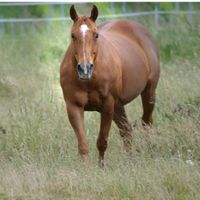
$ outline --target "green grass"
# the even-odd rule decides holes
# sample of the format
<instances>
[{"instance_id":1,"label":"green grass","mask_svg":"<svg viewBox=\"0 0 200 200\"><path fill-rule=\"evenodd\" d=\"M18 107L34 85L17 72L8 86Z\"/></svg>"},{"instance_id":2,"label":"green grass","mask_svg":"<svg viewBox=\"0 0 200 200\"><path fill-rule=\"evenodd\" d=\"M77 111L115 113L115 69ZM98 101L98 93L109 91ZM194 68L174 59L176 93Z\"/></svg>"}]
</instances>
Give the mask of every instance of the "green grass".
<instances>
[{"instance_id":1,"label":"green grass","mask_svg":"<svg viewBox=\"0 0 200 200\"><path fill-rule=\"evenodd\" d=\"M104 170L100 169L97 162L98 154L96 147L96 140L99 128L100 119L98 113L86 113L85 120L90 151L90 159L88 163L82 163L78 155L76 138L68 121L61 89L59 83L59 65L67 45L68 39L67 34L59 29L49 33L47 32L26 35L23 39L17 38L12 47L6 40L6 48L1 46L0 55L1 65L0 72L0 199L4 200L11 199L21 200L28 199L49 199L53 200L66 199L99 199L164 200L168 199L173 200L198 200L200 195L200 92L199 88L200 82L200 59L198 53L200 49L199 29L182 22L174 28L166 25L156 31L150 27L155 36L161 51L161 76L157 92L157 101L154 116L154 126L148 133L142 129L140 120L142 113L140 97L126 107L130 121L134 126L134 137L133 148L134 152L132 158L125 156L122 141L114 124L110 132L109 145L106 154L106 164ZM191 160L194 165L187 164L186 160Z\"/></svg>"}]
</instances>

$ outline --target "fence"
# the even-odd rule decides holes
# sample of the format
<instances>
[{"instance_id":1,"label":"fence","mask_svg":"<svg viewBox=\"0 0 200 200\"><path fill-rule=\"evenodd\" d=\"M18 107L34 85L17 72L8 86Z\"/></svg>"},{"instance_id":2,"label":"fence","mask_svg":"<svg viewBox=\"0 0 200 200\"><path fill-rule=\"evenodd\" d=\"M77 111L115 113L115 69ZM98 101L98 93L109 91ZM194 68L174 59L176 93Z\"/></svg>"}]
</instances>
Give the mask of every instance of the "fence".
<instances>
[{"instance_id":1,"label":"fence","mask_svg":"<svg viewBox=\"0 0 200 200\"><path fill-rule=\"evenodd\" d=\"M62 27L63 31L66 31L66 22L67 22L71 21L69 17L65 17L64 8L65 5L61 3L37 3L31 2L33 3L0 3L0 7L3 6L22 6L27 5L25 6L42 5L60 5L60 15L61 17L56 18L52 17L40 18L12 18L8 19L0 17L0 39L2 40L2 44L3 44L6 37L8 34L12 44L16 36L16 33L19 33L22 37L28 23L29 27L29 31L35 33L37 29L37 25L42 23L46 25L42 27L45 28L48 32L51 31L53 21L54 22L60 22ZM126 13L127 11L127 7L126 3L122 3L123 12L120 14L115 14L115 4L110 2L110 6L112 14L108 15L103 15L99 16L98 21L102 21L106 19L123 18L127 18L142 17L147 16L153 18L154 24L158 27L160 23L160 20L161 16L166 15L182 15L184 14L187 18L188 22L191 23L193 19L193 15L198 13L199 12L193 10L193 5L190 1L188 4L188 9L185 11L180 11L180 7L178 2L176 2L174 11L164 11L160 10L160 4L158 3L155 4L155 9L151 11L142 12ZM51 12L53 12L52 9Z\"/></svg>"}]
</instances>

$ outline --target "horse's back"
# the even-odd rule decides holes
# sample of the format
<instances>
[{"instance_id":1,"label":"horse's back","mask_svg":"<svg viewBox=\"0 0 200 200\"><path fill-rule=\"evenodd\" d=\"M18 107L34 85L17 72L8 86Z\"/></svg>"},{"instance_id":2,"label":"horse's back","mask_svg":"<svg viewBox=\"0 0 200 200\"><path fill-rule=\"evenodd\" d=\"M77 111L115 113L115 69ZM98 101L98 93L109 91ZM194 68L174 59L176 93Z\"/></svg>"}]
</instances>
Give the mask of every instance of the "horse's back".
<instances>
[{"instance_id":1,"label":"horse's back","mask_svg":"<svg viewBox=\"0 0 200 200\"><path fill-rule=\"evenodd\" d=\"M145 87L147 83L150 79L155 80L156 84L159 76L159 57L157 48L156 44L153 39L149 32L141 25L133 21L127 20L114 20L116 21L106 22L98 26L99 33L106 37L118 51L122 61L123 79L123 87L121 97L122 101L125 103L129 102L139 94L140 94Z\"/></svg>"}]
</instances>

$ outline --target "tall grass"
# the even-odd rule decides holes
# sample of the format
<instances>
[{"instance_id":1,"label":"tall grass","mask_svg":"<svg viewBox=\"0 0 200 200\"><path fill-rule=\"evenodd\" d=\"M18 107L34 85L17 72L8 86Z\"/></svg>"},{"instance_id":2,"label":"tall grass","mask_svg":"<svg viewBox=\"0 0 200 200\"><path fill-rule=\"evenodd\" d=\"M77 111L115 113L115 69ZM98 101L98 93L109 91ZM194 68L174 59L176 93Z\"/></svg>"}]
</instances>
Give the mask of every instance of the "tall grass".
<instances>
[{"instance_id":1,"label":"tall grass","mask_svg":"<svg viewBox=\"0 0 200 200\"><path fill-rule=\"evenodd\" d=\"M200 49L200 43L199 30L196 26L192 27L184 21L173 27L163 24L159 29L155 29L149 24L148 26L154 34L161 51L161 76L157 92L157 102L154 114L154 126L148 133L142 129L140 120L142 113L140 97L126 107L130 121L134 127L133 158L128 157L124 154L122 142L114 123L110 132L109 145L106 154L106 163L104 171L97 166L98 153L96 149L96 140L99 128L100 119L98 113L85 113L85 121L88 140L90 148L90 159L88 163L82 163L78 155L76 139L68 121L63 98L59 83L59 66L68 42L67 34L60 29L50 32L36 33L32 35L27 33L22 39L17 38L12 45L8 43L0 51L1 69L0 76L0 199L98 199L164 200L169 199L183 200L194 199L198 200L200 195L200 113L200 59L198 53Z\"/></svg>"}]
</instances>

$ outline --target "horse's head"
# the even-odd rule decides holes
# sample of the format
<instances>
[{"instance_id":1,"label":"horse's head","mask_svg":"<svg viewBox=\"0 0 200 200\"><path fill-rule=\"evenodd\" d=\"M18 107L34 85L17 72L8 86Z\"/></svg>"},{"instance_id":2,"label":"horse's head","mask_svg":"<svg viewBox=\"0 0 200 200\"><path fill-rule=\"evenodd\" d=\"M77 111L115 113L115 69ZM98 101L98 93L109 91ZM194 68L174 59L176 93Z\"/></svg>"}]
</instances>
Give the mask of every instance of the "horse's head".
<instances>
[{"instance_id":1,"label":"horse's head","mask_svg":"<svg viewBox=\"0 0 200 200\"><path fill-rule=\"evenodd\" d=\"M73 48L73 55L75 58L76 62L76 66L79 77L79 79L84 80L90 80L92 77L94 66L94 62L96 57L97 51L97 43L99 35L98 36L97 28L95 24L95 20L97 19L98 14L98 10L96 6L94 5L92 10L91 13L90 17L84 17L86 16L79 17L76 12L74 6L71 6L70 11L70 16L74 23L72 27L71 34L71 41Z\"/></svg>"}]
</instances>

